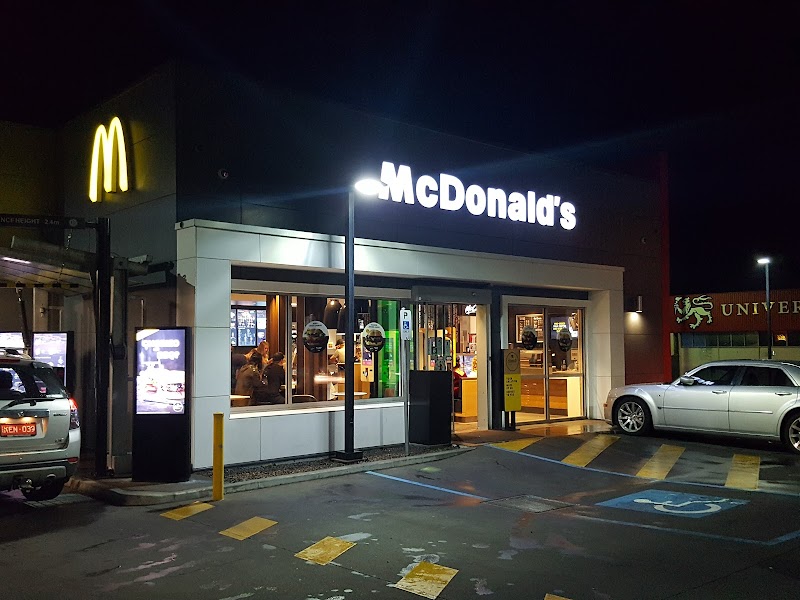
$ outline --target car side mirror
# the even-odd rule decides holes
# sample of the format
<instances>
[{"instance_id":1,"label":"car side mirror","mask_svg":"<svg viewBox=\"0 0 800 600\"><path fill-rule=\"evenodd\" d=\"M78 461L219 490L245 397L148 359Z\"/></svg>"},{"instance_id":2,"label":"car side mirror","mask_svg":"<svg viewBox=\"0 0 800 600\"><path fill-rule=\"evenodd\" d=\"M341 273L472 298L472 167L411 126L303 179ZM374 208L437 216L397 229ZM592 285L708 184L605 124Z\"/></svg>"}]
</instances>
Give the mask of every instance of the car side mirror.
<instances>
[{"instance_id":1,"label":"car side mirror","mask_svg":"<svg viewBox=\"0 0 800 600\"><path fill-rule=\"evenodd\" d=\"M695 384L695 379L691 377L687 376L681 376L679 380L680 384L682 385L691 386Z\"/></svg>"}]
</instances>

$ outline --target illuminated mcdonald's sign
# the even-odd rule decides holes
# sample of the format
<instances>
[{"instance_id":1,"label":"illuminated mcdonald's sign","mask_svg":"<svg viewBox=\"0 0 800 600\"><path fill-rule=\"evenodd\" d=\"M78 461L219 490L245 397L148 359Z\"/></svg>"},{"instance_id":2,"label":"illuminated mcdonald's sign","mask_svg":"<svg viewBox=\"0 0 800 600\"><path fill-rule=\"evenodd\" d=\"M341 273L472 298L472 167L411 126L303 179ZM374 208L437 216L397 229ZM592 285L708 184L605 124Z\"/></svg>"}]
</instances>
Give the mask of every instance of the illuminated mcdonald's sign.
<instances>
[{"instance_id":1,"label":"illuminated mcdonald's sign","mask_svg":"<svg viewBox=\"0 0 800 600\"><path fill-rule=\"evenodd\" d=\"M128 191L128 178L125 142L122 126L119 117L114 117L111 121L108 128L101 124L96 130L93 147L89 187L89 197L92 202L98 202L100 198L99 185L99 174L101 151L103 164L103 187L106 192L116 191L115 178L119 191ZM116 147L117 153L116 171L114 167L114 151Z\"/></svg>"}]
</instances>

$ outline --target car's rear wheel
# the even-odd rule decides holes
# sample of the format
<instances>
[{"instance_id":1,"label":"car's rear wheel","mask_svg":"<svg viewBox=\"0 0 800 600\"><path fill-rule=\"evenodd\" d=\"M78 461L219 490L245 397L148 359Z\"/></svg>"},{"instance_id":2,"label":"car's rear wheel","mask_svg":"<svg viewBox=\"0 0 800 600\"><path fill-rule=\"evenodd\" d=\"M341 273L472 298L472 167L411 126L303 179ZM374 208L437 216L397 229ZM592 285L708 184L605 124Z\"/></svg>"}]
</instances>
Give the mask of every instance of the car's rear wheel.
<instances>
[{"instance_id":1,"label":"car's rear wheel","mask_svg":"<svg viewBox=\"0 0 800 600\"><path fill-rule=\"evenodd\" d=\"M54 499L61 493L65 484L65 481L59 481L47 484L40 487L27 490L21 490L26 499L32 501L42 501Z\"/></svg>"},{"instance_id":2,"label":"car's rear wheel","mask_svg":"<svg viewBox=\"0 0 800 600\"><path fill-rule=\"evenodd\" d=\"M782 440L788 449L796 453L800 453L800 411L795 411L787 416L784 421L782 427Z\"/></svg>"},{"instance_id":3,"label":"car's rear wheel","mask_svg":"<svg viewBox=\"0 0 800 600\"><path fill-rule=\"evenodd\" d=\"M639 399L631 397L624 397L617 401L615 408L615 423L626 433L632 435L643 435L649 432L652 427L652 420L648 409L644 402Z\"/></svg>"}]
</instances>

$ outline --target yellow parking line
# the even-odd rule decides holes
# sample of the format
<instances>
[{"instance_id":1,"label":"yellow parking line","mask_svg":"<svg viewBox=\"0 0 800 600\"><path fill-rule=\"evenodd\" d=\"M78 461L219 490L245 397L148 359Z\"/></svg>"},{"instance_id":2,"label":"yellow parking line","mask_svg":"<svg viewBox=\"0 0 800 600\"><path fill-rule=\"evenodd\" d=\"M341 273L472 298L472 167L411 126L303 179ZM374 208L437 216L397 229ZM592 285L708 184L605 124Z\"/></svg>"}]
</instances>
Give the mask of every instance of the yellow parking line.
<instances>
[{"instance_id":1,"label":"yellow parking line","mask_svg":"<svg viewBox=\"0 0 800 600\"><path fill-rule=\"evenodd\" d=\"M277 522L260 517L254 517L237 525L219 532L220 534L242 541L264 530L277 524Z\"/></svg>"},{"instance_id":2,"label":"yellow parking line","mask_svg":"<svg viewBox=\"0 0 800 600\"><path fill-rule=\"evenodd\" d=\"M517 452L544 438L540 437L533 437L531 438L527 438L491 444L493 446Z\"/></svg>"},{"instance_id":3,"label":"yellow parking line","mask_svg":"<svg viewBox=\"0 0 800 600\"><path fill-rule=\"evenodd\" d=\"M334 537L327 537L294 555L298 558L322 565L327 564L357 544Z\"/></svg>"},{"instance_id":4,"label":"yellow parking line","mask_svg":"<svg viewBox=\"0 0 800 600\"><path fill-rule=\"evenodd\" d=\"M544 600L571 600L569 599L561 596L550 594L549 593L545 595Z\"/></svg>"},{"instance_id":5,"label":"yellow parking line","mask_svg":"<svg viewBox=\"0 0 800 600\"><path fill-rule=\"evenodd\" d=\"M458 572L458 570L423 561L419 563L394 586L412 593L432 600L436 598Z\"/></svg>"},{"instance_id":6,"label":"yellow parking line","mask_svg":"<svg viewBox=\"0 0 800 600\"><path fill-rule=\"evenodd\" d=\"M637 473L638 477L664 480L686 448L664 444L659 449Z\"/></svg>"},{"instance_id":7,"label":"yellow parking line","mask_svg":"<svg viewBox=\"0 0 800 600\"><path fill-rule=\"evenodd\" d=\"M578 449L573 452L561 461L564 463L582 467L587 465L598 456L608 447L619 439L619 436L599 435L581 445Z\"/></svg>"},{"instance_id":8,"label":"yellow parking line","mask_svg":"<svg viewBox=\"0 0 800 600\"><path fill-rule=\"evenodd\" d=\"M725 485L727 487L742 489L750 489L754 490L758 488L760 465L760 457L756 456L734 454L732 462Z\"/></svg>"},{"instance_id":9,"label":"yellow parking line","mask_svg":"<svg viewBox=\"0 0 800 600\"><path fill-rule=\"evenodd\" d=\"M213 508L212 504L198 502L186 506L171 510L161 514L161 516L174 520L181 520L202 512L209 509Z\"/></svg>"}]
</instances>

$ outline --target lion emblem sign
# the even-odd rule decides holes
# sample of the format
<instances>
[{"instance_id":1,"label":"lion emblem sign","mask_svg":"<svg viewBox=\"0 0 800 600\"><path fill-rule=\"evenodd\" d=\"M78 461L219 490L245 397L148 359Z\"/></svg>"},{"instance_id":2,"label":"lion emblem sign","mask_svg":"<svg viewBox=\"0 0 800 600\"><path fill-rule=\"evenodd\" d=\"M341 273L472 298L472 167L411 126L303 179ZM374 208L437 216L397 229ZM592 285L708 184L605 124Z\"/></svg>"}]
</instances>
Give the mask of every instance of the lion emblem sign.
<instances>
[{"instance_id":1,"label":"lion emblem sign","mask_svg":"<svg viewBox=\"0 0 800 600\"><path fill-rule=\"evenodd\" d=\"M695 329L703 322L704 317L707 324L711 324L713 320L711 311L713 307L713 303L710 296L702 295L694 298L676 296L674 304L674 311L676 315L676 322L681 323L695 317L695 322L688 325L691 329Z\"/></svg>"}]
</instances>

